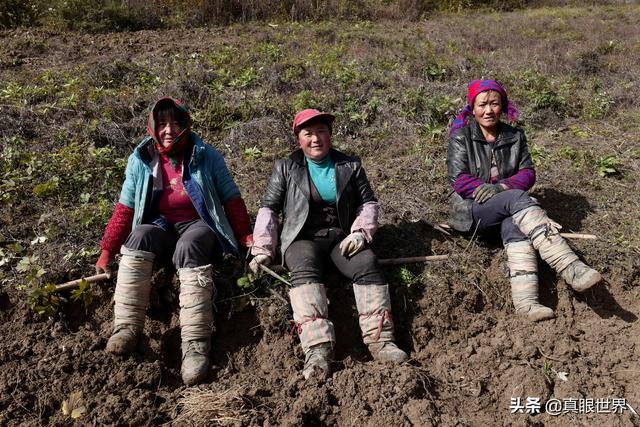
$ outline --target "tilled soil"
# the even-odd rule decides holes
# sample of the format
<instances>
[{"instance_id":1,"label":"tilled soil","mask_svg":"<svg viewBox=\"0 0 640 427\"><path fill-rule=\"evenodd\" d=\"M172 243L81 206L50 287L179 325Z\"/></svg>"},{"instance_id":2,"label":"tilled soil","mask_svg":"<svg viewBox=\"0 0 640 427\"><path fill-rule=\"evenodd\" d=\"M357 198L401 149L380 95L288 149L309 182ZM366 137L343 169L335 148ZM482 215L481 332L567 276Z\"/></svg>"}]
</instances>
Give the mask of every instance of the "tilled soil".
<instances>
[{"instance_id":1,"label":"tilled soil","mask_svg":"<svg viewBox=\"0 0 640 427\"><path fill-rule=\"evenodd\" d=\"M289 309L276 298L257 299L254 307L235 313L228 302L218 304L209 381L198 389L220 393L233 388L244 400L244 405L228 408L245 425L490 425L502 424L587 425L598 421L611 425L638 425L638 419L627 409L622 415L602 414L527 415L510 413L511 397L539 397L543 403L549 399L625 398L630 405L640 399L638 357L637 299L622 288L625 283L637 286L637 277L607 276L608 281L583 296L576 295L560 281L557 288L543 291L543 301L556 309L557 319L533 325L515 316L510 306L507 281L493 264L474 278L450 277L447 265L429 269L424 289L415 293L395 289L394 300L399 345L410 352L411 361L399 367L373 362L359 339L353 296L345 282L330 290L330 315L337 327L336 370L329 379L305 381L300 374L303 356L288 328ZM180 415L181 394L187 390L180 382L179 329L175 306L171 318L161 318L171 307L151 307L139 353L125 359L107 354L104 349L110 331L112 286L97 287L95 300L86 312L61 313L55 320L43 321L33 318L18 292L2 293L2 342L0 346L1 424L62 425L70 421L61 411L61 403L74 391L83 391L82 402L87 411L78 421L82 424L152 425L169 422ZM189 421L196 424L209 424L203 411ZM544 283L550 288L557 279L547 270ZM566 371L566 382L558 376Z\"/></svg>"},{"instance_id":2,"label":"tilled soil","mask_svg":"<svg viewBox=\"0 0 640 427\"><path fill-rule=\"evenodd\" d=\"M638 253L637 157L628 153L637 148L638 126L618 127L605 119L589 123L589 136L576 138L573 125L588 127L574 117L566 117L550 129L528 128L529 141L547 150L533 194L566 231L595 233L599 240L571 240L571 244L585 260L603 273L605 281L584 294L576 294L540 260L541 300L556 312L556 319L534 325L513 313L500 243L444 234L431 226L446 219L445 138L441 138L421 152L415 148L419 138L411 122L392 122L392 133L378 139L374 131L353 138L346 127L336 129L336 141L361 155L382 207L383 221L373 246L380 258L450 253L448 262L385 269L391 290L398 345L410 353L410 361L398 367L372 361L360 338L353 294L348 283L333 273L328 276L330 312L337 334L336 359L330 379L304 381L300 373L304 359L296 337L290 333L290 308L263 288L244 296L233 285L243 265L231 261L216 280L218 288L209 380L196 388L183 387L180 377L180 337L176 298L177 282L169 276L157 275L142 342L134 355L124 359L104 352L112 321L113 281L93 286L95 296L87 308L71 301L67 292L56 316L48 320L31 312L24 292L9 280L0 289L0 425L147 425L168 424L293 426L320 425L422 426L437 425L585 425L640 426L640 341L640 257ZM270 40L276 30L257 26L246 29L146 32L95 36L20 30L2 33L0 72L6 80L32 75L48 67L59 71L82 63L91 77L106 73L115 79L127 77L123 63L164 57L197 40L193 55L217 50L223 44L242 45L247 38ZM273 159L287 153L286 119L267 117L236 125L230 132L197 128L224 153L253 216ZM38 228L48 210L57 214L57 205L41 206L32 200L17 201L0 215L3 246L10 235L29 243L32 228ZM7 120L0 127L4 138L16 134L35 144L41 138L49 142L71 112L52 110L60 120L48 128L26 108L0 109ZM113 110L132 121L97 129L100 145L113 145L119 154L129 153L132 145L118 137L121 133L138 137L144 133L144 111L152 96L126 107L114 103ZM588 147L603 154L615 146L626 163L623 177L599 177L591 170L574 168L573 160L555 154ZM76 274L55 265L71 244L95 244L103 229L70 227L60 215L57 225L69 233L68 240L84 235L82 242L47 243L50 279L61 283ZM625 411L570 411L557 416L544 409L550 398L568 402L592 399L627 399ZM512 413L514 399L540 398L541 413ZM427 26L410 24L437 42L436 34L448 34L449 23L444 18ZM84 412L75 420L62 411L63 402L79 391ZM234 393L222 412L213 413L205 397ZM377 34L413 37L414 29L384 24ZM242 150L255 146L265 153L264 158L248 159ZM372 125L381 135L386 114ZM608 9L600 12L602 22L612 23ZM524 25L520 15L510 15L516 25ZM531 49L540 54L545 48L542 42ZM196 403L194 412L187 412L187 401ZM286 299L285 287L273 287ZM175 90L190 93L184 84ZM79 270L89 275L90 265Z\"/></svg>"}]
</instances>

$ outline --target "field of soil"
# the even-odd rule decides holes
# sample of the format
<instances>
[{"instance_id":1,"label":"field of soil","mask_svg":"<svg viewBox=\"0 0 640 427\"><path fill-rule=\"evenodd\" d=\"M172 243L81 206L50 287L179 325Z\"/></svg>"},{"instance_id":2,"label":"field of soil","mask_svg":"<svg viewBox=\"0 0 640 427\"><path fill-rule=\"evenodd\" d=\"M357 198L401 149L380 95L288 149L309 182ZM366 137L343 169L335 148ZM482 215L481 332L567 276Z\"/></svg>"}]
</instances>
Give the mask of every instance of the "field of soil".
<instances>
[{"instance_id":1,"label":"field of soil","mask_svg":"<svg viewBox=\"0 0 640 427\"><path fill-rule=\"evenodd\" d=\"M538 9L505 13L439 15L422 22L377 22L257 23L239 26L94 35L21 28L0 33L0 425L121 425L400 426L579 425L640 426L640 25L640 6ZM336 327L337 345L333 376L325 381L304 381L300 373L304 357L289 327L290 308L266 290L267 285L286 298L286 288L269 281L248 289L236 286L245 260L229 260L219 266L211 372L206 384L190 388L181 385L177 282L166 267L157 273L143 339L137 354L125 359L104 352L111 329L114 281L93 285L82 293L50 295L42 287L92 274L101 235L118 195L127 156L145 134L146 116L154 100L165 94L184 99L193 112L195 131L224 155L254 219L273 161L288 154L292 140L287 129L295 111L310 106L337 113L333 142L341 150L361 156L382 208L381 226L373 246L380 258L449 253L449 261L384 268L392 291L398 345L410 353L410 360L399 367L373 362L360 338L351 285L333 272L327 277L330 315ZM584 294L576 294L540 260L541 299L558 317L535 325L514 314L501 243L440 232L432 224L447 222L446 123L463 104L467 81L485 77L503 81L520 112L539 177L532 193L567 232L595 234L598 240L571 239L575 252L604 275L605 281ZM516 399L540 398L541 413L513 412ZM566 413L555 414L544 407L553 398L566 405ZM571 403L600 399L600 406L571 411Z\"/></svg>"}]
</instances>

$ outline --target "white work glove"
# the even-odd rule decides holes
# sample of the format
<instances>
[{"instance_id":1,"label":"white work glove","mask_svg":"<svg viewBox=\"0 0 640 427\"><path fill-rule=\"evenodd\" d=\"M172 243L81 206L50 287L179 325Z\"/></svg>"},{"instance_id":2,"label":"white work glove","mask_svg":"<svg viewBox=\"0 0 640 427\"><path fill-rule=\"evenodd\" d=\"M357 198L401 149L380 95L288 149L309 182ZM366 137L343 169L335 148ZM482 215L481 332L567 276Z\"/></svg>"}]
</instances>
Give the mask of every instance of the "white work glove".
<instances>
[{"instance_id":1,"label":"white work glove","mask_svg":"<svg viewBox=\"0 0 640 427\"><path fill-rule=\"evenodd\" d=\"M249 265L249 269L255 274L257 274L261 271L259 265L263 265L267 266L271 264L272 260L270 256L262 254L258 254L250 261Z\"/></svg>"},{"instance_id":2,"label":"white work glove","mask_svg":"<svg viewBox=\"0 0 640 427\"><path fill-rule=\"evenodd\" d=\"M339 245L342 255L350 257L354 255L364 248L366 240L362 232L353 232L346 237Z\"/></svg>"}]
</instances>

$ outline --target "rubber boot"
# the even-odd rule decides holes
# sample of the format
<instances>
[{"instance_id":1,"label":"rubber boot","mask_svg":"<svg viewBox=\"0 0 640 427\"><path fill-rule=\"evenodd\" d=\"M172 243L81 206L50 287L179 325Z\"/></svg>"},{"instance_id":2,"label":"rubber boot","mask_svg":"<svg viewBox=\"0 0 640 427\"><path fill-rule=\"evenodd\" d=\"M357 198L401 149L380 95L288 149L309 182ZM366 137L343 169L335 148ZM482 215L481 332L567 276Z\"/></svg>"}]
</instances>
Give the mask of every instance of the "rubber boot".
<instances>
[{"instance_id":1,"label":"rubber boot","mask_svg":"<svg viewBox=\"0 0 640 427\"><path fill-rule=\"evenodd\" d=\"M529 240L505 244L505 249L510 275L512 298L516 313L520 315L524 315L534 322L553 318L554 314L551 309L539 303L538 298L538 279L537 256L534 248Z\"/></svg>"},{"instance_id":2,"label":"rubber boot","mask_svg":"<svg viewBox=\"0 0 640 427\"><path fill-rule=\"evenodd\" d=\"M356 304L359 314L359 322L361 329L364 343L366 344L374 359L379 361L386 362L402 363L408 359L408 355L394 344L393 323L391 313L391 306L388 285L384 284L376 285L360 285L354 284L353 286Z\"/></svg>"},{"instance_id":3,"label":"rubber boot","mask_svg":"<svg viewBox=\"0 0 640 427\"><path fill-rule=\"evenodd\" d=\"M549 219L545 211L538 206L532 206L518 212L512 216L513 222L531 240L533 247L539 251L541 258L547 262L554 270L561 274L564 280L575 290L581 292L598 283L601 279L600 273L581 262L565 240L559 233L560 225Z\"/></svg>"},{"instance_id":4,"label":"rubber boot","mask_svg":"<svg viewBox=\"0 0 640 427\"><path fill-rule=\"evenodd\" d=\"M184 383L189 386L204 382L208 374L209 368L209 358L211 335L213 328L212 300L214 289L211 265L192 268L179 268L178 272L180 283L180 292L179 296L180 308L180 321L182 345L181 344L182 358L181 375Z\"/></svg>"},{"instance_id":5,"label":"rubber boot","mask_svg":"<svg viewBox=\"0 0 640 427\"><path fill-rule=\"evenodd\" d=\"M121 251L122 256L119 266L114 297L114 325L113 332L106 346L106 350L111 353L121 355L128 355L135 351L143 329L150 293L153 262L155 254L146 251L132 250L122 246Z\"/></svg>"},{"instance_id":6,"label":"rubber boot","mask_svg":"<svg viewBox=\"0 0 640 427\"><path fill-rule=\"evenodd\" d=\"M333 351L335 340L334 326L328 318L328 304L325 286L319 283L300 285L292 288L289 293L295 325L305 357L305 363L302 373L305 379L309 379L313 374L326 378L331 374L330 365L334 356Z\"/></svg>"}]
</instances>

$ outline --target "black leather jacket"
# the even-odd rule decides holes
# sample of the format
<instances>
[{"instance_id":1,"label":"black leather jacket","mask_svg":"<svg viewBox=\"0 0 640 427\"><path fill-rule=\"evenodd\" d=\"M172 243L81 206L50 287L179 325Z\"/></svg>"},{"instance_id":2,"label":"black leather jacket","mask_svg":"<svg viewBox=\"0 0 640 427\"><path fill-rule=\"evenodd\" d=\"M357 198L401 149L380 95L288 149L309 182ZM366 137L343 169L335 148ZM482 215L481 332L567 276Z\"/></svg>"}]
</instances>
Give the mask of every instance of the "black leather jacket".
<instances>
[{"instance_id":1,"label":"black leather jacket","mask_svg":"<svg viewBox=\"0 0 640 427\"><path fill-rule=\"evenodd\" d=\"M501 122L498 126L498 135L495 142L491 144L486 141L477 123L473 122L457 130L451 137L448 148L447 160L449 181L452 186L460 173L468 173L489 183L491 164L491 157L493 152L498 170L498 179L504 179L512 176L524 168L535 168L529 152L525 135L523 130ZM464 232L469 231L473 222L471 211L472 199L464 199L454 191L449 195L449 223L455 229Z\"/></svg>"},{"instance_id":2,"label":"black leather jacket","mask_svg":"<svg viewBox=\"0 0 640 427\"><path fill-rule=\"evenodd\" d=\"M277 160L275 164L264 196L261 202L261 207L270 209L277 213L283 213L284 223L280 238L281 242L281 253L284 254L289 245L295 240L302 230L308 217L311 197L308 171L302 150L296 150L288 158ZM340 227L345 234L349 234L351 226L356 217L358 207L367 202L377 202L375 196L358 157L346 155L332 148L329 154L335 164L336 182L336 204Z\"/></svg>"}]
</instances>

